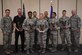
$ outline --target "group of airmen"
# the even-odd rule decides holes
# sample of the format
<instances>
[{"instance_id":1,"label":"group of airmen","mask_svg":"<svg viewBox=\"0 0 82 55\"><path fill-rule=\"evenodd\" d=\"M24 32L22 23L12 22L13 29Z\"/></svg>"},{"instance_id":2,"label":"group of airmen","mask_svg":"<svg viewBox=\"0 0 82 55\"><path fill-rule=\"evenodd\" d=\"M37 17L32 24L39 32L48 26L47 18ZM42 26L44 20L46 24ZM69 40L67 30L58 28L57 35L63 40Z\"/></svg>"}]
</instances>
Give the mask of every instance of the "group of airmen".
<instances>
[{"instance_id":1,"label":"group of airmen","mask_svg":"<svg viewBox=\"0 0 82 55\"><path fill-rule=\"evenodd\" d=\"M62 17L60 18L56 18L57 15L56 12L54 12L52 13L52 17L48 17L48 13L46 10L43 15L43 13L41 13L40 12L39 17L37 17L37 13L35 10L32 14L32 11L30 11L27 13L28 17L28 18L25 19L25 16L24 18L22 14L22 10L20 7L17 11L18 13L17 17L16 15L12 21L12 18L10 16L10 9L6 9L5 11L5 15L1 20L1 28L3 35L3 40L4 50L6 54L10 54L12 52L10 46L11 48L12 35L14 28L15 30L15 52L19 51L18 50L18 39L17 41L19 34L21 37L21 48L22 52L25 50L27 50L26 54L27 53L28 54L31 52L29 51L34 52L33 47L35 43L37 46L37 43L40 47L38 51L38 52L45 53L47 48L49 50L52 52L53 52L57 51L59 34L60 34L60 37L62 42L62 46L61 50L65 50L65 46L67 46L69 51L72 51L72 49L76 52L78 52L80 45L79 47L80 32L81 24L81 20L79 16L77 15L76 10L73 10L71 11L72 15L70 18L67 16L66 17L66 12L68 11L64 10L62 12ZM52 47L49 48L48 46L50 43ZM24 48L24 42L25 44L25 49Z\"/></svg>"}]
</instances>

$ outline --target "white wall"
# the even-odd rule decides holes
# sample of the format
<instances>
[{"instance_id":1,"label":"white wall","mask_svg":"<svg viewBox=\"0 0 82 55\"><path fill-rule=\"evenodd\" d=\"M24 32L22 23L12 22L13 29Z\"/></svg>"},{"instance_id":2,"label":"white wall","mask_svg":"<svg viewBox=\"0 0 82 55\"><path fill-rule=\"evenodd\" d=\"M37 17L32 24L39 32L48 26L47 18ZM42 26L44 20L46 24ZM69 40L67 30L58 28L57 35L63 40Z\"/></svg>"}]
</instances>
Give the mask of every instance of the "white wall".
<instances>
[{"instance_id":1,"label":"white wall","mask_svg":"<svg viewBox=\"0 0 82 55\"><path fill-rule=\"evenodd\" d=\"M37 11L38 14L39 14L39 12L43 13L44 11L48 11L50 13L50 6L51 6L51 3L50 2L51 0L23 0L23 2L25 6L26 14L27 15L27 12L31 10L31 11ZM70 17L71 16L71 11L72 9L76 9L76 0L59 0L59 4L58 4L58 0L52 0L53 2L52 3L53 5L52 5L55 12L58 12L58 14L57 15L59 15L60 18L62 16L62 13L61 12L62 12L62 10L64 10L64 9L67 10L67 16L69 16ZM21 0L3 0L3 2L4 4L3 4L3 7L5 11L6 8L9 8L11 10L11 17L12 17L12 20L14 16L17 15L17 9L21 7ZM82 0L78 0L77 4L78 6L77 6L77 13L78 13L78 15L81 17L82 20L82 11L81 11L82 10L82 6L81 5L82 5ZM3 42L2 40L3 40L2 34L0 30L0 44L2 44ZM12 37L12 44L14 44L14 33L13 33L13 37ZM1 18L1 3L0 3L0 18ZM80 42L82 44L82 37L80 38ZM59 43L61 43L61 41L60 41L60 37L59 37ZM57 9L58 8L58 5L59 5L59 9ZM82 36L82 32L81 32L81 36ZM40 4L39 4L39 1L40 1ZM20 40L19 40L19 43L20 43ZM0 2L2 1L0 0ZM49 15L50 16L50 14ZM81 30L82 31L82 30Z\"/></svg>"},{"instance_id":2,"label":"white wall","mask_svg":"<svg viewBox=\"0 0 82 55\"><path fill-rule=\"evenodd\" d=\"M76 0L59 0L59 17L63 16L62 15L62 10L67 10L67 16L69 16L70 18L71 14L71 10L76 9Z\"/></svg>"},{"instance_id":3,"label":"white wall","mask_svg":"<svg viewBox=\"0 0 82 55\"><path fill-rule=\"evenodd\" d=\"M35 1L31 0L23 0L23 2L25 6L26 15L27 17L27 12L29 11L33 11L31 12L36 11L37 11L37 14L39 14L39 0L33 0Z\"/></svg>"},{"instance_id":4,"label":"white wall","mask_svg":"<svg viewBox=\"0 0 82 55\"><path fill-rule=\"evenodd\" d=\"M2 18L2 9L1 6L2 8L1 4L1 0L0 1L0 18Z\"/></svg>"},{"instance_id":5,"label":"white wall","mask_svg":"<svg viewBox=\"0 0 82 55\"><path fill-rule=\"evenodd\" d=\"M45 12L43 11L48 11L50 17L50 12L51 4L51 0L40 0L40 12L43 13ZM52 1L53 11L57 12L57 0L52 0L53 2Z\"/></svg>"},{"instance_id":6,"label":"white wall","mask_svg":"<svg viewBox=\"0 0 82 55\"><path fill-rule=\"evenodd\" d=\"M7 8L11 10L11 15L10 15L12 18L17 15L17 9L21 7L21 3L20 0L3 0L3 7L4 9L3 10L7 9ZM4 15L5 15L5 14L4 13Z\"/></svg>"}]
</instances>

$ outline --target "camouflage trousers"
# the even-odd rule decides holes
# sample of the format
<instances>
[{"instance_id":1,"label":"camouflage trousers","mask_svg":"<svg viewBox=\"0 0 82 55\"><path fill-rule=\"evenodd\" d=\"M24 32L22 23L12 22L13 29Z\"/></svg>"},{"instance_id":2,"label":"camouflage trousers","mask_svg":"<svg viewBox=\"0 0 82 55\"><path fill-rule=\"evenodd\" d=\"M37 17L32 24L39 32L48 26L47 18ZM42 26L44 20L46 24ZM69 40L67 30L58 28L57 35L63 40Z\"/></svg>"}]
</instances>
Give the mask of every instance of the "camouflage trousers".
<instances>
[{"instance_id":1,"label":"camouflage trousers","mask_svg":"<svg viewBox=\"0 0 82 55\"><path fill-rule=\"evenodd\" d=\"M5 33L7 34L3 34L3 41L4 49L5 51L9 51L11 47L11 43L12 37L12 33Z\"/></svg>"},{"instance_id":2,"label":"camouflage trousers","mask_svg":"<svg viewBox=\"0 0 82 55\"><path fill-rule=\"evenodd\" d=\"M35 32L30 33L26 31L25 30L25 34L26 42L25 40L26 46L27 51L28 49L33 47L34 43L34 38Z\"/></svg>"},{"instance_id":3,"label":"camouflage trousers","mask_svg":"<svg viewBox=\"0 0 82 55\"><path fill-rule=\"evenodd\" d=\"M79 43L80 37L80 32L75 31L71 31L71 40L72 44L75 48L79 48L80 47Z\"/></svg>"},{"instance_id":4,"label":"camouflage trousers","mask_svg":"<svg viewBox=\"0 0 82 55\"><path fill-rule=\"evenodd\" d=\"M57 44L58 40L58 31L50 31L50 37L49 37L51 45L52 45L52 47L56 48L58 43Z\"/></svg>"},{"instance_id":5,"label":"camouflage trousers","mask_svg":"<svg viewBox=\"0 0 82 55\"><path fill-rule=\"evenodd\" d=\"M67 42L67 46L70 46L71 44L70 34L70 30L69 29L65 29L60 31L60 36L62 41L62 45L65 45ZM65 40L66 40L66 41L65 42Z\"/></svg>"},{"instance_id":6,"label":"camouflage trousers","mask_svg":"<svg viewBox=\"0 0 82 55\"><path fill-rule=\"evenodd\" d=\"M46 44L47 32L43 32L45 33L38 33L38 44L39 44L41 48L46 48Z\"/></svg>"}]
</instances>

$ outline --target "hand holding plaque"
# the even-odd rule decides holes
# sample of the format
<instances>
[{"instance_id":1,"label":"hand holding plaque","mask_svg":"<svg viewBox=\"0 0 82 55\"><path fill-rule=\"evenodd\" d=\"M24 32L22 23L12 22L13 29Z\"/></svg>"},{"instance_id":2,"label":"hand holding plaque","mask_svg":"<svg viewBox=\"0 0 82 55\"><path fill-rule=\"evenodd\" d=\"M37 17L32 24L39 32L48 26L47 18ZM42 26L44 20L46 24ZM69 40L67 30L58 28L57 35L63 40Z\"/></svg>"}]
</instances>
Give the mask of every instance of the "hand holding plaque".
<instances>
[{"instance_id":1,"label":"hand holding plaque","mask_svg":"<svg viewBox=\"0 0 82 55\"><path fill-rule=\"evenodd\" d=\"M40 25L40 29L39 27L40 31L39 32L43 33L45 28L45 26L44 25Z\"/></svg>"},{"instance_id":2,"label":"hand holding plaque","mask_svg":"<svg viewBox=\"0 0 82 55\"><path fill-rule=\"evenodd\" d=\"M29 24L30 30L29 28L29 32L33 32L35 27L35 25L33 24Z\"/></svg>"}]
</instances>

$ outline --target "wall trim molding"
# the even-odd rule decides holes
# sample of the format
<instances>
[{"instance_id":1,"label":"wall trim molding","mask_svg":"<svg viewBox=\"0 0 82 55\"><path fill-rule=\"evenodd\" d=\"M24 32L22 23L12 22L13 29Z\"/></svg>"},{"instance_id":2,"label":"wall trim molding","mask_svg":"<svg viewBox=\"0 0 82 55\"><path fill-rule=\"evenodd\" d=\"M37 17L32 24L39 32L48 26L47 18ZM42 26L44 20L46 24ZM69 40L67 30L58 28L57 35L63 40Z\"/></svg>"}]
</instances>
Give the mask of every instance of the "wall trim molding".
<instances>
[{"instance_id":1,"label":"wall trim molding","mask_svg":"<svg viewBox=\"0 0 82 55\"><path fill-rule=\"evenodd\" d=\"M3 0L1 0L1 4L2 12L2 18L3 16Z\"/></svg>"},{"instance_id":2,"label":"wall trim molding","mask_svg":"<svg viewBox=\"0 0 82 55\"><path fill-rule=\"evenodd\" d=\"M57 0L57 18L59 18L59 0Z\"/></svg>"},{"instance_id":3,"label":"wall trim molding","mask_svg":"<svg viewBox=\"0 0 82 55\"><path fill-rule=\"evenodd\" d=\"M77 12L78 0L76 0L76 14Z\"/></svg>"},{"instance_id":4,"label":"wall trim molding","mask_svg":"<svg viewBox=\"0 0 82 55\"><path fill-rule=\"evenodd\" d=\"M41 11L40 7L41 9L41 1L39 0L39 15Z\"/></svg>"}]
</instances>

